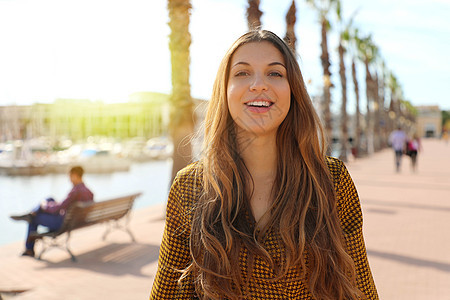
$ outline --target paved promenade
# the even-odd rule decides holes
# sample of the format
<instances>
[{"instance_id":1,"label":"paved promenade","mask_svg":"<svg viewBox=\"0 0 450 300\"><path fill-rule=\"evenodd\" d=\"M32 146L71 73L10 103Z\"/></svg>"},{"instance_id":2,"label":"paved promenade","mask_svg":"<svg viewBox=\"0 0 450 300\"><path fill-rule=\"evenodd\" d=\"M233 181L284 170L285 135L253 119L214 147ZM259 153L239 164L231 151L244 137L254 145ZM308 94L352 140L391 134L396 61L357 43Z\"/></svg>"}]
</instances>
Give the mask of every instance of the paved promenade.
<instances>
[{"instance_id":1,"label":"paved promenade","mask_svg":"<svg viewBox=\"0 0 450 300\"><path fill-rule=\"evenodd\" d=\"M423 145L424 151L419 156L417 173L410 172L408 156L404 158L401 174L394 171L393 154L389 148L370 157L347 163L348 168L357 186L363 208L365 238L372 270L381 300L450 299L450 147L437 140L424 140ZM159 245L164 224L163 218L164 204L134 211L130 225L137 239L136 243L131 243L128 236L122 232L113 232L105 243L101 239L104 227L100 225L74 231L71 241L71 247L79 261L73 264L66 252L56 249L45 253L42 261L18 256L23 249L22 243L15 243L0 247L0 292L4 299L24 300L83 299L147 299L156 270Z\"/></svg>"}]
</instances>

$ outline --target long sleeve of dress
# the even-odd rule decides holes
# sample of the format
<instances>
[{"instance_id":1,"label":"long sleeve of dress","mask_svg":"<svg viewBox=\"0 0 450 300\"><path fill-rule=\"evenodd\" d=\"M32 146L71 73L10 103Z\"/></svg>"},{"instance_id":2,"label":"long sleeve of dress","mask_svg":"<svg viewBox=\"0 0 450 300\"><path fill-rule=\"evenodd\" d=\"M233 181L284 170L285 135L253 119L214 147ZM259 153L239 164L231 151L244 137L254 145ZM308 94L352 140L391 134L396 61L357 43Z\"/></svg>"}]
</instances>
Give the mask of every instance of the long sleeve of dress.
<instances>
[{"instance_id":1,"label":"long sleeve of dress","mask_svg":"<svg viewBox=\"0 0 450 300\"><path fill-rule=\"evenodd\" d=\"M368 261L363 235L363 223L361 207L359 197L353 181L344 164L340 162L335 168L329 168L333 175L339 175L334 177L339 179L336 185L337 204L339 215L344 233L347 246L347 251L354 261L356 269L356 278L358 287L369 300L379 299Z\"/></svg>"},{"instance_id":2,"label":"long sleeve of dress","mask_svg":"<svg viewBox=\"0 0 450 300\"><path fill-rule=\"evenodd\" d=\"M150 296L150 299L193 299L194 295L194 287L191 280L186 280L179 286L178 281L181 275L180 270L185 269L191 261L189 248L190 224L189 218L187 212L187 207L188 199L182 199L192 193L186 193L186 189L192 186L192 182L186 182L186 179L179 175L175 179L170 191L167 204L165 228L159 254L158 269L153 284Z\"/></svg>"}]
</instances>

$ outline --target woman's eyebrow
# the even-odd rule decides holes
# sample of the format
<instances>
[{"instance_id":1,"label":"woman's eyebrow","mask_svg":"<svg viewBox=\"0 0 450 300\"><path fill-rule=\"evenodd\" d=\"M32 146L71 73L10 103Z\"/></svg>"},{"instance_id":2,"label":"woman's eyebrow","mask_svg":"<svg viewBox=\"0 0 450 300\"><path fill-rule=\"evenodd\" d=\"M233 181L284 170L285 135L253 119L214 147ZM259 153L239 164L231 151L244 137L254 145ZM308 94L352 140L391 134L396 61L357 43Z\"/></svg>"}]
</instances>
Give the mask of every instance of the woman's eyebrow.
<instances>
[{"instance_id":1,"label":"woman's eyebrow","mask_svg":"<svg viewBox=\"0 0 450 300\"><path fill-rule=\"evenodd\" d=\"M250 64L246 62L244 62L240 61L242 62L237 62L233 65L230 67L232 68L238 65L245 65L249 66Z\"/></svg>"},{"instance_id":2,"label":"woman's eyebrow","mask_svg":"<svg viewBox=\"0 0 450 300\"><path fill-rule=\"evenodd\" d=\"M278 65L280 65L286 69L286 67L283 63L279 62L273 62L269 64L269 66Z\"/></svg>"},{"instance_id":3,"label":"woman's eyebrow","mask_svg":"<svg viewBox=\"0 0 450 300\"><path fill-rule=\"evenodd\" d=\"M286 67L283 63L275 61L275 62L270 63L267 65L271 66L276 65L280 65L286 69ZM249 66L250 64L246 62L237 62L230 68L232 68L238 65L244 65Z\"/></svg>"}]
</instances>

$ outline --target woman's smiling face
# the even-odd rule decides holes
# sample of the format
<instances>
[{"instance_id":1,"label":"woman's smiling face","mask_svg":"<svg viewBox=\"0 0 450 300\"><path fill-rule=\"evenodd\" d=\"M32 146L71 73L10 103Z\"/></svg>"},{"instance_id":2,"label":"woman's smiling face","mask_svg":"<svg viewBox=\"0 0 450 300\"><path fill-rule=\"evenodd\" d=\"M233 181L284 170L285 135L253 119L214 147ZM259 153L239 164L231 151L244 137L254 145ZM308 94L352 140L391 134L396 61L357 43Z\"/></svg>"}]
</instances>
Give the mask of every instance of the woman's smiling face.
<instances>
[{"instance_id":1,"label":"woman's smiling face","mask_svg":"<svg viewBox=\"0 0 450 300\"><path fill-rule=\"evenodd\" d=\"M287 72L284 58L280 51L272 44L266 41L260 42L252 42L241 46L236 50L231 59L230 70L228 75L227 98L229 111L234 121L239 127L238 133L244 131L258 136L263 135L276 135L276 130L285 118L290 108L291 92L289 83L287 77Z\"/></svg>"}]
</instances>

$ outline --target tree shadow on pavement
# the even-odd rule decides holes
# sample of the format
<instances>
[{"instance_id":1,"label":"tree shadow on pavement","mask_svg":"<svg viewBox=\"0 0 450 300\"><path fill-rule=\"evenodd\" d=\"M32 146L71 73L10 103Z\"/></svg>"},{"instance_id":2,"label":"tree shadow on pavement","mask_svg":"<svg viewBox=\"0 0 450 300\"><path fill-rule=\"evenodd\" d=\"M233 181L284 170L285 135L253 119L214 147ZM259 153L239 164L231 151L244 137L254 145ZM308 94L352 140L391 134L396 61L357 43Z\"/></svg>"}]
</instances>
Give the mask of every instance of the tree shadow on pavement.
<instances>
[{"instance_id":1,"label":"tree shadow on pavement","mask_svg":"<svg viewBox=\"0 0 450 300\"><path fill-rule=\"evenodd\" d=\"M97 249L77 255L75 252L77 261L73 262L70 258L57 262L42 260L47 264L41 269L54 268L77 268L94 272L107 274L116 276L131 275L141 277L149 277L142 273L142 268L158 260L159 246L155 245L136 243L113 243ZM51 256L50 250L46 255Z\"/></svg>"},{"instance_id":2,"label":"tree shadow on pavement","mask_svg":"<svg viewBox=\"0 0 450 300\"><path fill-rule=\"evenodd\" d=\"M434 205L424 204L412 203L396 201L388 201L372 199L368 199L362 198L362 201L363 205L369 204L387 207L405 208L416 209L425 210L429 210L443 212L450 212L450 206Z\"/></svg>"},{"instance_id":3,"label":"tree shadow on pavement","mask_svg":"<svg viewBox=\"0 0 450 300\"><path fill-rule=\"evenodd\" d=\"M419 189L417 190L445 191L450 191L450 186L445 184L435 183L437 184L431 183L422 183L418 184L413 182L397 182L369 179L371 180L364 180L358 179L360 180L355 180L358 186L362 186L385 187L397 188L401 189L412 190Z\"/></svg>"},{"instance_id":4,"label":"tree shadow on pavement","mask_svg":"<svg viewBox=\"0 0 450 300\"><path fill-rule=\"evenodd\" d=\"M420 267L430 268L445 272L450 273L450 263L433 261L424 259L416 258L409 256L399 254L383 252L384 251L370 250L368 248L367 253L370 256L391 260L405 264Z\"/></svg>"},{"instance_id":5,"label":"tree shadow on pavement","mask_svg":"<svg viewBox=\"0 0 450 300\"><path fill-rule=\"evenodd\" d=\"M388 215L394 215L398 213L396 210L385 209L371 208L366 208L365 211L369 213L374 213Z\"/></svg>"}]
</instances>

